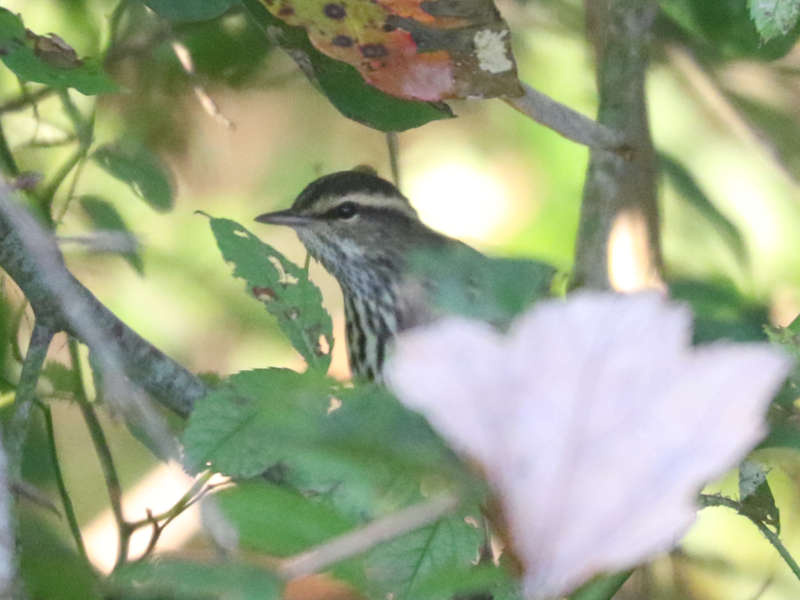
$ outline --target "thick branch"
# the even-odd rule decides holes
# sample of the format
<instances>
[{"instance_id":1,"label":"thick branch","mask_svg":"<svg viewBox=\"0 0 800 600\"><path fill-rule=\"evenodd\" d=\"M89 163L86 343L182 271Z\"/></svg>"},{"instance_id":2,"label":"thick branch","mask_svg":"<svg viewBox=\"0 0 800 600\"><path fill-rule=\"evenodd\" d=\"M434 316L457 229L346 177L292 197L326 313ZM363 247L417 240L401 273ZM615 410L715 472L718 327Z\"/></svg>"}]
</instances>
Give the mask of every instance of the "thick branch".
<instances>
[{"instance_id":1,"label":"thick branch","mask_svg":"<svg viewBox=\"0 0 800 600\"><path fill-rule=\"evenodd\" d=\"M621 217L629 217L634 222L642 222L646 239L643 261L639 268L645 278L653 278L661 267L655 175L656 166L648 122L645 89L649 32L658 8L656 0L585 0L588 34L595 47L598 69L599 107L598 122L621 133L626 152L622 154L600 149L592 149L584 191L576 253L575 284L602 289L611 289L610 258L610 240L613 227Z\"/></svg>"},{"instance_id":2,"label":"thick branch","mask_svg":"<svg viewBox=\"0 0 800 600\"><path fill-rule=\"evenodd\" d=\"M553 130L568 139L592 148L618 152L624 149L623 138L621 134L613 129L595 121L556 101L544 94L523 83L524 95L518 98L509 98L505 101L515 109L541 124Z\"/></svg>"},{"instance_id":3,"label":"thick branch","mask_svg":"<svg viewBox=\"0 0 800 600\"><path fill-rule=\"evenodd\" d=\"M165 355L122 322L109 310L67 270L55 240L25 211L13 200L12 191L5 182L0 181L0 265L22 290L33 309L39 322L53 331L67 331L88 345L97 357L112 368L116 366L163 405L182 416L188 416L195 401L206 393L207 389L204 383L182 366Z\"/></svg>"}]
</instances>

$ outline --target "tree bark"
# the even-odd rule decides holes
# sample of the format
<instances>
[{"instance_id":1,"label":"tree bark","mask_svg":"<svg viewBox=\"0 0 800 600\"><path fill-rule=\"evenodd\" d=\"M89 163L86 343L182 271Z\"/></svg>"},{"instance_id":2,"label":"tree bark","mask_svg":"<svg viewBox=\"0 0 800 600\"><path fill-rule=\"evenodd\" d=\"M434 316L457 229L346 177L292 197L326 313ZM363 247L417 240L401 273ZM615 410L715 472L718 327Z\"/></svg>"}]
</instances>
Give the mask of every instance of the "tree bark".
<instances>
[{"instance_id":1,"label":"tree bark","mask_svg":"<svg viewBox=\"0 0 800 600\"><path fill-rule=\"evenodd\" d=\"M657 279L661 266L659 219L656 190L656 160L649 129L645 88L650 30L659 5L653 0L585 0L587 36L594 48L597 65L599 104L598 122L622 134L624 151L616 152L595 148L591 150L589 166L584 189L576 252L574 285L600 289L613 289L612 233L619 224L642 224L631 233L645 237L641 243L635 245L644 250L633 258L643 283Z\"/></svg>"}]
</instances>

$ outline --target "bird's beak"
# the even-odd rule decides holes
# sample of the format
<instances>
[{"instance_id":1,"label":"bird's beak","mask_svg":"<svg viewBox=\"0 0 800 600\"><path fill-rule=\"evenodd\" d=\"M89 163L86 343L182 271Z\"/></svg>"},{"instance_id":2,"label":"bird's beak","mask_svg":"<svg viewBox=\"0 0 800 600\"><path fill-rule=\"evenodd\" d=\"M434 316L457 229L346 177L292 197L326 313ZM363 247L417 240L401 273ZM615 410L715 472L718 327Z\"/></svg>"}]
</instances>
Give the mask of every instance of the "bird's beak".
<instances>
[{"instance_id":1,"label":"bird's beak","mask_svg":"<svg viewBox=\"0 0 800 600\"><path fill-rule=\"evenodd\" d=\"M262 214L255 218L256 221L261 223L294 227L306 225L313 220L309 217L296 214L290 209Z\"/></svg>"}]
</instances>

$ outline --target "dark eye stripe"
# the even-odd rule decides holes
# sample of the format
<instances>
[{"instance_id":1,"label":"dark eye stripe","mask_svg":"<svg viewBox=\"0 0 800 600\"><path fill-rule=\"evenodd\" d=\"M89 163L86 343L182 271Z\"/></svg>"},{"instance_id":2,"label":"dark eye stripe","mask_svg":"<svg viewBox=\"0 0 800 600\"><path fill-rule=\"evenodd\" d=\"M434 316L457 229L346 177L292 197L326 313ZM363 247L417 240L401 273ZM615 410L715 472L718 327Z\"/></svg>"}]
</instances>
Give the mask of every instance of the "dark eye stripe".
<instances>
[{"instance_id":1,"label":"dark eye stripe","mask_svg":"<svg viewBox=\"0 0 800 600\"><path fill-rule=\"evenodd\" d=\"M359 207L354 202L346 201L334 207L325 213L325 217L333 219L348 219L356 215L359 211Z\"/></svg>"}]
</instances>

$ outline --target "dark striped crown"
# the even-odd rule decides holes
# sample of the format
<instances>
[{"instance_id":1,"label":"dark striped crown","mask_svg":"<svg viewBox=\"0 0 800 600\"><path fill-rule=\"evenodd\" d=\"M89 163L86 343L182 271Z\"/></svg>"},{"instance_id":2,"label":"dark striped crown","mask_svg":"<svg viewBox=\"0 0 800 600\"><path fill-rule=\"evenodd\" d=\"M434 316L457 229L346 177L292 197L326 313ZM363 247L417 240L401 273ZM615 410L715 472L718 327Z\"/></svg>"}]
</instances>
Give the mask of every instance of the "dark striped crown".
<instances>
[{"instance_id":1,"label":"dark striped crown","mask_svg":"<svg viewBox=\"0 0 800 600\"><path fill-rule=\"evenodd\" d=\"M354 194L368 194L384 196L391 196L401 198L408 204L408 201L393 184L373 174L355 170L350 170L333 173L322 177L309 184L300 194L292 205L294 211L300 213L311 207L319 200L324 197L342 197Z\"/></svg>"}]
</instances>

